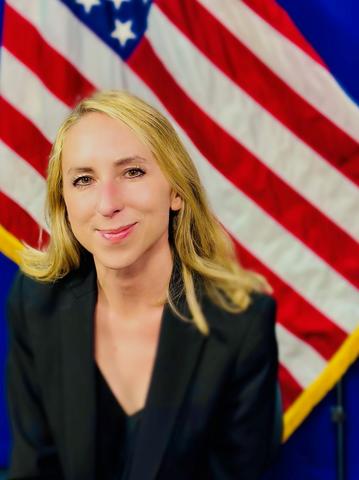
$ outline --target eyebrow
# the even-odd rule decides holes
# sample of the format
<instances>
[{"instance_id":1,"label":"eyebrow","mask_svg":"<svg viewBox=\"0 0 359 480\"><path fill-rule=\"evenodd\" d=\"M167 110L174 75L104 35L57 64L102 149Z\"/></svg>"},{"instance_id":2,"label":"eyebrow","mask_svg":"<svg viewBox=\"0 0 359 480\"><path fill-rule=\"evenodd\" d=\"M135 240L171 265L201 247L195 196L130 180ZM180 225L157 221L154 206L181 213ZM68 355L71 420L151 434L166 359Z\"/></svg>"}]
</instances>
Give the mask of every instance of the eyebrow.
<instances>
[{"instance_id":1,"label":"eyebrow","mask_svg":"<svg viewBox=\"0 0 359 480\"><path fill-rule=\"evenodd\" d=\"M144 164L148 164L148 162L145 158L138 156L131 156L129 157L122 158L114 161L113 164L115 167L120 166L125 166L131 164L135 163L133 162ZM67 172L67 174L73 173L77 173L92 172L94 171L92 167L88 167L84 166L85 167L71 167Z\"/></svg>"}]
</instances>

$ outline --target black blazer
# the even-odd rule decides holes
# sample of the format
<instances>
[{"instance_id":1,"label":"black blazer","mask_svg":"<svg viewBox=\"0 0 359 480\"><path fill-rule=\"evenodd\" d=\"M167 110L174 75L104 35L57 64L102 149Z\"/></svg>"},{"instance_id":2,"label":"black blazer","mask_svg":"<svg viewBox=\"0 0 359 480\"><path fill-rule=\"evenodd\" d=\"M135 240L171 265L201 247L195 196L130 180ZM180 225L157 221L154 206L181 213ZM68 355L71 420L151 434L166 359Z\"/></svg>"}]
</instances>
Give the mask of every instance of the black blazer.
<instances>
[{"instance_id":1,"label":"black blazer","mask_svg":"<svg viewBox=\"0 0 359 480\"><path fill-rule=\"evenodd\" d=\"M128 480L257 480L266 465L273 433L277 368L277 348L274 331L275 302L270 296L255 294L251 305L244 313L232 314L224 311L203 296L202 307L211 330L210 337L204 336L191 324L180 319L165 305L153 372ZM95 367L93 351L93 320L97 294L96 274L93 265L73 272L57 282L44 284L32 280L19 273L16 278L8 302L8 314L10 330L10 349L7 367L8 399L13 439L13 447L9 479L46 479L95 480Z\"/></svg>"}]
</instances>

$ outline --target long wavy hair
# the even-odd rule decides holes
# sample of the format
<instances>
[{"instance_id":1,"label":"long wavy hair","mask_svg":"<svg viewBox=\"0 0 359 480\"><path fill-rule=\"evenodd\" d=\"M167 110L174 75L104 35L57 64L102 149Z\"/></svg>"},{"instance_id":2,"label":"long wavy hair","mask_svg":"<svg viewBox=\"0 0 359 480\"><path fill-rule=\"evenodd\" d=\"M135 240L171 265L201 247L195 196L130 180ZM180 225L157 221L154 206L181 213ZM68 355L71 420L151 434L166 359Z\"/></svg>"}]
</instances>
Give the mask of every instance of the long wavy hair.
<instances>
[{"instance_id":1,"label":"long wavy hair","mask_svg":"<svg viewBox=\"0 0 359 480\"><path fill-rule=\"evenodd\" d=\"M51 151L48 168L45 211L51 234L49 243L42 251L26 245L22 253L22 271L34 279L45 282L53 282L63 277L80 266L83 248L74 236L69 223L63 195L63 184L61 160L63 147L67 131L85 115L91 112L100 112L121 121L134 131L151 150L162 171L170 184L182 199L182 208L175 212L170 211L169 234L170 248L180 267L181 290L167 289L166 299L173 310L183 319L192 321L203 334L209 334L209 328L202 311L197 286L200 282L202 290L213 302L227 311L234 313L245 310L251 302L251 292L270 291L270 287L263 276L243 268L238 261L231 239L211 210L205 192L194 164L169 121L158 111L138 97L123 91L100 91L81 101L69 115L59 129ZM185 318L176 306L176 300L184 293L192 319Z\"/></svg>"}]
</instances>

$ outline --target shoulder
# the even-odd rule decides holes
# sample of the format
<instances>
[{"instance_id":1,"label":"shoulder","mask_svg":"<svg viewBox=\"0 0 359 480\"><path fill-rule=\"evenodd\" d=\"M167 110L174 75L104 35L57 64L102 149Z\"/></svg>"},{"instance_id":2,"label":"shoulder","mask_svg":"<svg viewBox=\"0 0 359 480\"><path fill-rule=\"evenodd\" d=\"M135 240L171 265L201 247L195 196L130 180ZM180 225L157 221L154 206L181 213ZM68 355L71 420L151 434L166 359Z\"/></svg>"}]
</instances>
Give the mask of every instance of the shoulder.
<instances>
[{"instance_id":1,"label":"shoulder","mask_svg":"<svg viewBox=\"0 0 359 480\"><path fill-rule=\"evenodd\" d=\"M272 297L263 293L253 293L251 296L251 302L248 307L244 311L237 313L231 313L210 302L206 302L206 309L205 313L211 332L210 334L229 345L235 350L244 352L252 350L272 348L276 342L275 338L276 300Z\"/></svg>"},{"instance_id":2,"label":"shoulder","mask_svg":"<svg viewBox=\"0 0 359 480\"><path fill-rule=\"evenodd\" d=\"M75 270L59 280L52 282L41 282L29 277L19 270L16 275L7 299L6 312L7 321L10 338L34 352L42 351L58 344L62 324L64 319L78 303L78 297L86 291L92 291L94 275L86 275L82 272Z\"/></svg>"},{"instance_id":3,"label":"shoulder","mask_svg":"<svg viewBox=\"0 0 359 480\"><path fill-rule=\"evenodd\" d=\"M207 298L205 300L204 307L206 311L206 315L211 326L215 329L227 330L229 334L233 334L239 330L244 330L260 328L265 328L268 324L273 326L276 312L277 303L275 299L267 294L254 292L250 297L250 302L247 308L241 312L235 313L229 312L218 306Z\"/></svg>"},{"instance_id":4,"label":"shoulder","mask_svg":"<svg viewBox=\"0 0 359 480\"><path fill-rule=\"evenodd\" d=\"M43 282L29 277L20 270L16 274L8 295L6 305L7 319L9 324L10 330L15 329L19 330L30 331L43 324L47 326L56 322L56 312L61 312L68 304L72 304L76 299L76 289L78 285L82 285L86 278L83 273L75 270L62 278L52 282Z\"/></svg>"},{"instance_id":5,"label":"shoulder","mask_svg":"<svg viewBox=\"0 0 359 480\"><path fill-rule=\"evenodd\" d=\"M10 335L16 338L21 339L21 343L25 343L33 331L33 327L38 324L40 320L49 318L48 313L59 304L58 300L53 299L60 296L56 292L61 291L61 286L62 282L41 282L33 279L24 274L20 269L16 274L8 295L6 305L6 314Z\"/></svg>"},{"instance_id":6,"label":"shoulder","mask_svg":"<svg viewBox=\"0 0 359 480\"><path fill-rule=\"evenodd\" d=\"M22 307L25 309L30 308L51 302L56 296L60 295L62 291L66 289L69 282L69 275L63 278L54 282L42 282L29 277L20 270L16 274L8 296L8 305L12 307Z\"/></svg>"},{"instance_id":7,"label":"shoulder","mask_svg":"<svg viewBox=\"0 0 359 480\"><path fill-rule=\"evenodd\" d=\"M53 281L41 281L30 277L24 273L19 269L16 275L8 297L9 302L15 302L20 299L27 306L37 306L49 304L49 302L53 304L57 301L62 301L64 297L71 293L78 297L89 291L93 291L96 277L92 256L83 254L81 258L80 266L76 269L74 269L64 276Z\"/></svg>"}]
</instances>

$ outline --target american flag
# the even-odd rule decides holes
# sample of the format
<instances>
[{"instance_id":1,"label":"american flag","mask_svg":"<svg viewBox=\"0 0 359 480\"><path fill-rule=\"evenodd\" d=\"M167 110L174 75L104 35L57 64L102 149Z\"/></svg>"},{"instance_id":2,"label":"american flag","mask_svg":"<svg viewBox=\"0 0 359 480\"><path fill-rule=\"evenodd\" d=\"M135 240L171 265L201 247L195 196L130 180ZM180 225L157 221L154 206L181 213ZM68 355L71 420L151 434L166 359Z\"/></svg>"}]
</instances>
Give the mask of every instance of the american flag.
<instances>
[{"instance_id":1,"label":"american flag","mask_svg":"<svg viewBox=\"0 0 359 480\"><path fill-rule=\"evenodd\" d=\"M39 247L39 226L45 230L41 242L46 243L48 231L43 212L48 154L58 126L76 102L96 89L121 88L133 92L159 109L171 120L196 164L215 213L235 242L242 264L265 275L273 287L278 302L277 329L280 359L280 380L285 410L285 438L289 437L310 411L333 386L358 354L359 348L359 247L358 194L359 172L359 109L338 85L319 56L300 33L284 10L273 0L5 0L4 5L4 24L1 53L0 182L0 250L17 261L16 248L20 239Z\"/></svg>"}]
</instances>

